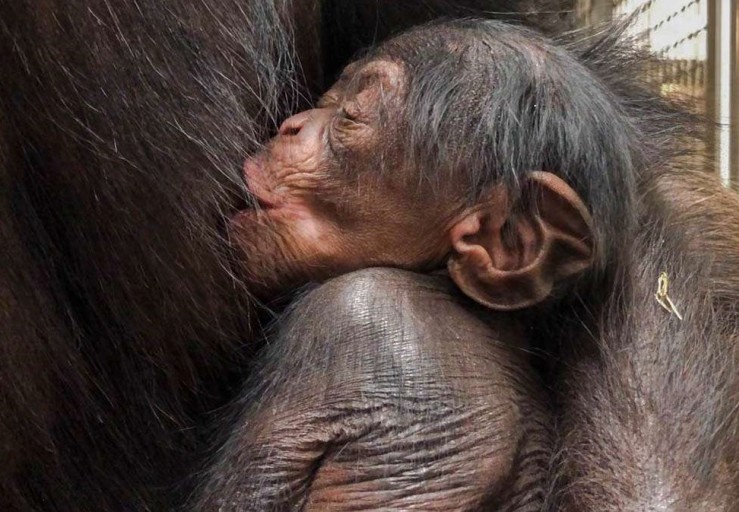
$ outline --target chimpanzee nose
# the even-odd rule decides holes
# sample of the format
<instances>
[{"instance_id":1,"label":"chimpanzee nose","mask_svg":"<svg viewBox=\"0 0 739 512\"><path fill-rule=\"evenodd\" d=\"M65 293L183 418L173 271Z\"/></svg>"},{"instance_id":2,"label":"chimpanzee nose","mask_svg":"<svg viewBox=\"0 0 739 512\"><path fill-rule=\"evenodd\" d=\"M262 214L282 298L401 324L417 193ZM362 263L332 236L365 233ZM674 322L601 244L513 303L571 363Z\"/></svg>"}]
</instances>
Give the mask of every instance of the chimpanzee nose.
<instances>
[{"instance_id":1,"label":"chimpanzee nose","mask_svg":"<svg viewBox=\"0 0 739 512\"><path fill-rule=\"evenodd\" d=\"M324 108L322 109L313 109L301 112L285 120L280 127L278 131L280 136L289 137L293 137L302 134L308 137L320 133L325 123L330 117L332 110Z\"/></svg>"},{"instance_id":2,"label":"chimpanzee nose","mask_svg":"<svg viewBox=\"0 0 739 512\"><path fill-rule=\"evenodd\" d=\"M301 130L308 121L310 116L310 111L304 111L288 118L282 123L278 131L279 135L284 136L295 136L299 134Z\"/></svg>"}]
</instances>

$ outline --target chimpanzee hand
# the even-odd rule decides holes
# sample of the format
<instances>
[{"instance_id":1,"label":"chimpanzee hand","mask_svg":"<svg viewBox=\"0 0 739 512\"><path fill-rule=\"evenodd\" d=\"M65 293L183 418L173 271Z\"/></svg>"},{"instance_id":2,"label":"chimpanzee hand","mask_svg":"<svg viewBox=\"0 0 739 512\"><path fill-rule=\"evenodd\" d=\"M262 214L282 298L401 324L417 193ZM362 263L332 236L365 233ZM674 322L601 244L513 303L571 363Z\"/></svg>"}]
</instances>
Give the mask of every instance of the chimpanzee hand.
<instances>
[{"instance_id":1,"label":"chimpanzee hand","mask_svg":"<svg viewBox=\"0 0 739 512\"><path fill-rule=\"evenodd\" d=\"M397 270L369 269L330 281L296 304L281 324L277 338L268 346L254 393L244 399L244 411L208 477L196 507L200 510L441 510L516 509L541 503L548 456L546 420L525 354L521 330L507 317L484 323L469 303L462 303L444 277L423 276Z\"/></svg>"}]
</instances>

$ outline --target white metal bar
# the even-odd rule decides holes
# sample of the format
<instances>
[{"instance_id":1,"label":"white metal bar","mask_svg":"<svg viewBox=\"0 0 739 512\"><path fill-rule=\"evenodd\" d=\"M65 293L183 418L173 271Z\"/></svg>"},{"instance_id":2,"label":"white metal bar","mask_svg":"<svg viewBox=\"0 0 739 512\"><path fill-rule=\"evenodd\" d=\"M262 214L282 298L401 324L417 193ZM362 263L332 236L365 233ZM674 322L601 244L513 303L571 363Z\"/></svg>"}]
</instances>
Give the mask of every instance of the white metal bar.
<instances>
[{"instance_id":1,"label":"white metal bar","mask_svg":"<svg viewBox=\"0 0 739 512\"><path fill-rule=\"evenodd\" d=\"M730 185L732 177L731 146L732 88L732 70L734 63L732 62L733 26L732 0L716 0L715 46L716 50L715 62L716 106L716 143L718 169L722 181L726 186Z\"/></svg>"}]
</instances>

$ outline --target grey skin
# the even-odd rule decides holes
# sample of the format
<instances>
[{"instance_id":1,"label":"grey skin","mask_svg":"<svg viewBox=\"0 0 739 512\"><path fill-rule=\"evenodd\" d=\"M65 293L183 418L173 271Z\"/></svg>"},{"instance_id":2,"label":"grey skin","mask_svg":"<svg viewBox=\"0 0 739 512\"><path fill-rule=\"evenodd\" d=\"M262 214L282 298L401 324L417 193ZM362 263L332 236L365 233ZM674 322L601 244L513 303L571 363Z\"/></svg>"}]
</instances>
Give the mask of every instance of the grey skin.
<instances>
[{"instance_id":1,"label":"grey skin","mask_svg":"<svg viewBox=\"0 0 739 512\"><path fill-rule=\"evenodd\" d=\"M261 361L253 390L237 407L243 411L211 470L194 509L203 511L280 510L542 510L551 442L543 395L529 364L521 328L510 315L497 315L476 306L456 291L447 277L420 275L401 270L367 269L336 278L301 298L285 317Z\"/></svg>"}]
</instances>

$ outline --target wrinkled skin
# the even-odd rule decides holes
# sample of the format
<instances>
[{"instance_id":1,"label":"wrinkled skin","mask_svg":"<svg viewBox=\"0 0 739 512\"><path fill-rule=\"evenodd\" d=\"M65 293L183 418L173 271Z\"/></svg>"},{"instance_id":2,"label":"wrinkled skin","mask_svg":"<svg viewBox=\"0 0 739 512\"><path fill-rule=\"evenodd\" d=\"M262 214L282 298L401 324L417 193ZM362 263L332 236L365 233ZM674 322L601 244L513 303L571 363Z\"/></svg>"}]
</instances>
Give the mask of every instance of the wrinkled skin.
<instances>
[{"instance_id":1,"label":"wrinkled skin","mask_svg":"<svg viewBox=\"0 0 739 512\"><path fill-rule=\"evenodd\" d=\"M243 324L252 317L216 229L239 184L239 164L270 128L269 117L288 105L280 86L297 73L282 68L289 50L273 1L206 1L34 2L18 0L0 4L0 52L4 74L0 84L0 345L0 508L4 511L53 510L60 511L173 510L201 478L202 454L213 454L204 434L214 423L226 432L243 425L217 422L207 414L235 396L255 337ZM639 246L626 248L640 264L628 272L640 300L620 291L624 315L608 323L607 338L596 329L583 332L582 317L556 317L550 335L567 341L569 323L577 324L570 351L562 354L556 401L559 430L557 477L552 485L556 511L733 510L739 501L736 485L736 296L736 196L722 190L714 178L675 171L664 183L643 182L642 226L661 225L662 231L644 230ZM340 1L320 12L301 3L298 55L315 93L331 82L350 54L380 36L435 15L460 11L446 1L400 2L393 0ZM673 297L685 318L702 318L701 322L678 322L653 301L657 274L688 254L689 265L670 270ZM304 318L295 331L317 327L332 333L333 310L320 310L321 318ZM541 2L465 2L492 11L528 8ZM223 469L218 482L246 476L240 466ZM635 66L612 61L605 67L624 75ZM289 380L299 365L268 381ZM331 37L327 48L320 48L319 32ZM648 136L662 143L670 129ZM295 347L278 336L271 346ZM544 23L552 17L534 15L528 21ZM376 300L392 302L381 287ZM322 59L335 50L346 57ZM292 357L275 350L273 360Z\"/></svg>"},{"instance_id":2,"label":"wrinkled skin","mask_svg":"<svg viewBox=\"0 0 739 512\"><path fill-rule=\"evenodd\" d=\"M449 187L445 196L417 186L418 180L403 160L402 148L397 145L403 134L397 123L403 102L403 84L407 79L401 66L395 62L377 60L367 63L353 64L319 102L319 108L302 112L286 120L266 150L245 162L245 178L250 191L259 203L258 209L242 211L230 221L233 237L242 250L242 265L251 290L273 296L310 280L318 281L364 267L386 265L420 270L439 267L450 249L445 233L460 213L461 198L459 191Z\"/></svg>"},{"instance_id":3,"label":"wrinkled skin","mask_svg":"<svg viewBox=\"0 0 739 512\"><path fill-rule=\"evenodd\" d=\"M173 510L183 503L213 447L207 442L215 426L212 412L235 398L262 337L251 328L255 317L250 292L236 276L223 223L245 197L240 169L246 152L253 151L274 132L276 121L305 106L332 81L351 55L374 40L411 25L445 15L468 15L479 9L553 27L561 17L524 13L544 5L539 1L429 0L424 2L303 0L138 0L30 1L0 1L0 391L0 511Z\"/></svg>"},{"instance_id":4,"label":"wrinkled skin","mask_svg":"<svg viewBox=\"0 0 739 512\"><path fill-rule=\"evenodd\" d=\"M260 361L259 385L240 403L222 456L211 467L197 510L410 510L643 511L734 511L739 500L737 480L736 397L739 387L736 364L739 239L729 219L737 218L739 196L721 186L715 175L671 169L646 179L637 214L651 227L634 240L626 298L638 315L628 314L623 321L603 325L597 344L577 330L561 353L563 363L552 380L556 398L541 393L526 355L526 330L508 314L492 316L459 296L445 279L389 270L366 270L333 280L303 297L283 320L270 351ZM664 310L654 299L658 275L665 270L670 274L669 294L684 320ZM332 315L317 325L309 321L329 311ZM309 386L294 387L296 375Z\"/></svg>"},{"instance_id":5,"label":"wrinkled skin","mask_svg":"<svg viewBox=\"0 0 739 512\"><path fill-rule=\"evenodd\" d=\"M739 211L736 194L722 189L715 178L682 168L679 140L670 138L681 112L614 76L612 62L597 60L591 48L584 53L592 72L612 87L604 101L616 102L611 94L644 95L624 121L620 110L610 120L628 124L644 115L640 130L652 130L653 138L628 133L618 151L633 158L608 160L613 168L633 173L633 189L625 185L593 207L629 203L621 217L597 218L622 240L605 258L612 281L597 281L558 304L526 316L526 331L518 330L515 317L496 316L481 332L471 328L469 304L461 306L459 320L446 308L423 313L432 301L420 293L418 303L397 297L408 289L435 290L424 277L408 273L399 281L375 270L353 274L327 284L298 304L277 339L297 364L283 368L267 360L261 377L267 383L240 407L248 412L236 417L222 456L215 462L199 503L204 509L291 508L379 509L508 510L734 510L739 502L736 427L736 329L737 291L735 258L739 246L734 229L723 223ZM554 384L553 416L537 413L533 417L556 429L554 439L542 434L530 453L554 454L550 474L534 455L517 463L507 456L520 441L512 436L517 426L530 433L527 415L495 423L487 415L465 414L467 403L473 411L500 411L500 397L513 396L513 403L545 404L548 398L529 384L535 372L517 350L485 356L491 375L478 374L471 359L444 350L450 336L461 354L470 346L496 339L519 349L533 346L555 352L549 377ZM247 179L268 208L281 205L259 179L286 169L333 169L320 159L303 167L278 137L263 163L247 164ZM434 426L447 421L433 414L448 398L448 386L461 409L445 430L462 444L496 446L491 453L470 450L459 458L438 445ZM383 362L382 353L362 358L369 348L390 346L391 360L410 361L403 342L395 355L398 334L419 349L433 347L408 369ZM672 283L669 294L681 313L665 311L654 295L658 278L663 272ZM445 472L418 475L418 465L407 474L407 451L418 457L426 455ZM329 108L315 116L306 133L317 133L342 111ZM564 116L557 133L580 132L578 123ZM662 155L671 164L660 167L640 158L646 154ZM282 136L300 137L302 127L289 121ZM390 393L375 395L389 376L398 376ZM296 375L313 386L299 391L290 384ZM397 428L416 432L397 447ZM301 204L306 216L322 215L321 209ZM331 319L311 307L330 303ZM407 400L421 408L414 416L395 415L412 409ZM455 429L460 416L467 418L471 428ZM304 318L325 317L314 330ZM450 325L472 335L448 336ZM595 48L606 54L615 48L596 42ZM441 291L445 302L454 303L454 293ZM504 484L527 481L512 492ZM469 377L457 388L456 372ZM254 460L256 471L240 472ZM321 249L312 238L304 246ZM405 374L421 375L421 385ZM467 465L478 455L485 463ZM431 389L422 385L427 371ZM310 155L322 155L312 143ZM455 480L460 467L466 478ZM319 280L331 274L311 275Z\"/></svg>"},{"instance_id":6,"label":"wrinkled skin","mask_svg":"<svg viewBox=\"0 0 739 512\"><path fill-rule=\"evenodd\" d=\"M461 296L445 277L422 276L399 270L369 269L341 277L304 296L281 321L276 340L261 360L256 384L236 421L236 427L211 471L196 510L267 510L540 510L543 504L551 443L548 415L527 357L522 326L503 315L494 315ZM312 323L308 319L330 316L331 321Z\"/></svg>"},{"instance_id":7,"label":"wrinkled skin","mask_svg":"<svg viewBox=\"0 0 739 512\"><path fill-rule=\"evenodd\" d=\"M348 66L341 78L321 99L317 108L299 113L285 121L267 149L244 163L245 182L259 205L233 216L230 225L232 236L242 255L242 267L250 288L268 299L305 283L372 266L393 266L422 272L447 267L452 278L467 295L492 309L515 310L545 301L558 281L567 281L591 267L594 260L593 219L582 199L565 181L551 172L531 172L521 179L531 200L526 204L509 196L504 185L492 182L470 191L467 184L493 180L485 176L491 165L461 157L452 162L419 163L414 159L407 114L408 85L420 78L413 76L397 47L413 46L418 33L391 40L386 57L369 57ZM448 41L437 49L437 58L466 61L470 67L489 65L490 59L467 49L464 32L439 28ZM479 144L473 134L464 142L471 154ZM461 106L440 104L440 110L458 110Z\"/></svg>"}]
</instances>

